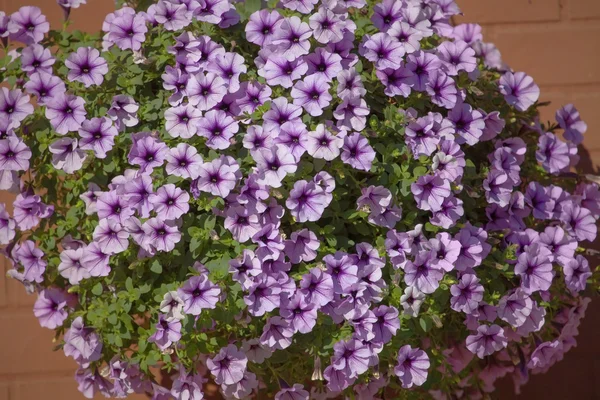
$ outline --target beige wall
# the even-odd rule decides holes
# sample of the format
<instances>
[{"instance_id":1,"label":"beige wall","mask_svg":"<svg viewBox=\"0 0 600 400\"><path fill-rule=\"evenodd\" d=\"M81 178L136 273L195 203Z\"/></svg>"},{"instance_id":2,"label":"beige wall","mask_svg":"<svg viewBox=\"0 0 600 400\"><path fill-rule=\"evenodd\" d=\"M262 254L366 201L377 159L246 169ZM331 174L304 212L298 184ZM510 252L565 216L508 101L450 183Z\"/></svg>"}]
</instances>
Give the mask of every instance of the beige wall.
<instances>
[{"instance_id":1,"label":"beige wall","mask_svg":"<svg viewBox=\"0 0 600 400\"><path fill-rule=\"evenodd\" d=\"M457 20L483 23L485 40L496 43L506 60L513 68L525 71L533 76L542 89L542 100L555 103L542 113L545 118L553 118L555 109L569 102L576 104L589 128L584 144L590 155L586 157L586 150L580 149L585 164L591 173L592 164L600 165L600 51L600 0L457 0L466 16ZM0 276L0 380L0 400L81 399L72 376L76 364L59 352L52 352L52 331L40 327L32 312L34 297L26 295L19 284L7 280L4 273L9 267L1 259ZM520 399L558 399L575 398L583 400L600 398L600 380L595 378L600 377L600 342L596 337L600 329L600 303L595 301L581 329L580 344L546 375L533 377ZM115 3L111 0L88 0L88 4L72 12L73 28L94 31L100 28L103 18ZM61 28L62 12L53 0L0 0L0 10L11 13L23 5L38 5L51 20L53 28ZM505 382L498 395L500 399L511 399L510 382ZM0 193L0 202L12 202L8 193Z\"/></svg>"}]
</instances>

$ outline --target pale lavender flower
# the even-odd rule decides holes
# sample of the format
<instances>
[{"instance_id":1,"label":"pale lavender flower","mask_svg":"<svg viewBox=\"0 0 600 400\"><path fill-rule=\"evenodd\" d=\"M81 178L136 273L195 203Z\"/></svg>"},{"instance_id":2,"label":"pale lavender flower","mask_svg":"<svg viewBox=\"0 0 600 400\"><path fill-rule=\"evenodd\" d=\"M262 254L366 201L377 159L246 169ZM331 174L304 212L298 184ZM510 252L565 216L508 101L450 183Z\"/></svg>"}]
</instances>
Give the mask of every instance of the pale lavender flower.
<instances>
[{"instance_id":1,"label":"pale lavender flower","mask_svg":"<svg viewBox=\"0 0 600 400\"><path fill-rule=\"evenodd\" d=\"M8 119L13 128L19 127L22 121L34 111L33 106L29 101L30 97L26 95L19 89L10 90L3 86L0 90L0 117Z\"/></svg>"},{"instance_id":2,"label":"pale lavender flower","mask_svg":"<svg viewBox=\"0 0 600 400\"><path fill-rule=\"evenodd\" d=\"M310 42L309 40L312 35L312 31L309 25L296 16L291 16L293 17L284 18L279 26L279 29L274 33L274 37L271 44L289 61L294 61L299 57L308 54L310 49Z\"/></svg>"},{"instance_id":3,"label":"pale lavender flower","mask_svg":"<svg viewBox=\"0 0 600 400\"><path fill-rule=\"evenodd\" d=\"M386 33L380 32L373 35L366 35L364 43L360 46L359 51L365 58L374 63L376 68L380 70L387 68L396 69L401 67L401 64L405 51L402 45L388 34Z\"/></svg>"},{"instance_id":4,"label":"pale lavender flower","mask_svg":"<svg viewBox=\"0 0 600 400\"><path fill-rule=\"evenodd\" d=\"M81 259L83 255L84 248L79 248L77 249L65 249L60 254L60 259L61 261L58 267L58 271L64 278L68 279L71 285L76 285L81 281L90 277L91 276L88 270L81 265Z\"/></svg>"},{"instance_id":5,"label":"pale lavender flower","mask_svg":"<svg viewBox=\"0 0 600 400\"><path fill-rule=\"evenodd\" d=\"M297 161L284 145L278 144L269 149L259 149L254 155L254 157L258 171L258 178L257 183L275 188L281 187L283 179L289 174L293 174L297 169Z\"/></svg>"},{"instance_id":6,"label":"pale lavender flower","mask_svg":"<svg viewBox=\"0 0 600 400\"><path fill-rule=\"evenodd\" d=\"M65 65L70 69L67 76L69 80L82 82L86 88L95 85L101 85L104 80L104 75L108 74L108 66L106 60L100 56L100 52L96 49L89 47L79 47L75 53L71 53L65 61Z\"/></svg>"},{"instance_id":7,"label":"pale lavender flower","mask_svg":"<svg viewBox=\"0 0 600 400\"><path fill-rule=\"evenodd\" d=\"M507 103L513 106L520 111L525 111L538 100L540 94L540 90L531 77L522 72L518 72L514 73L510 72L506 72L500 79L498 83L500 92L503 94Z\"/></svg>"},{"instance_id":8,"label":"pale lavender flower","mask_svg":"<svg viewBox=\"0 0 600 400\"><path fill-rule=\"evenodd\" d=\"M293 105L301 106L312 116L319 116L323 114L323 108L325 108L329 105L332 98L329 92L330 86L328 82L322 77L318 75L313 75L305 77L305 79L296 83L290 92L293 99Z\"/></svg>"},{"instance_id":9,"label":"pale lavender flower","mask_svg":"<svg viewBox=\"0 0 600 400\"><path fill-rule=\"evenodd\" d=\"M276 11L260 10L251 14L248 22L245 28L246 36L246 40L263 48L271 44L274 37L275 33L280 27L282 19L281 15Z\"/></svg>"},{"instance_id":10,"label":"pale lavender flower","mask_svg":"<svg viewBox=\"0 0 600 400\"><path fill-rule=\"evenodd\" d=\"M348 164L357 169L367 171L371 170L372 163L375 158L376 154L372 147L370 146L368 141L364 136L357 132L344 138L344 145L342 148L341 158L343 162Z\"/></svg>"},{"instance_id":11,"label":"pale lavender flower","mask_svg":"<svg viewBox=\"0 0 600 400\"><path fill-rule=\"evenodd\" d=\"M420 386L424 384L427 378L430 363L428 355L422 350L418 348L413 348L409 345L403 345L398 352L397 363L398 363L394 369L394 374L401 380L403 388L410 388L414 386Z\"/></svg>"},{"instance_id":12,"label":"pale lavender flower","mask_svg":"<svg viewBox=\"0 0 600 400\"><path fill-rule=\"evenodd\" d=\"M165 129L171 137L180 137L184 139L188 139L192 137L196 134L199 122L202 116L202 112L190 104L183 104L166 110L165 109L164 117L166 121L165 125Z\"/></svg>"},{"instance_id":13,"label":"pale lavender flower","mask_svg":"<svg viewBox=\"0 0 600 400\"><path fill-rule=\"evenodd\" d=\"M482 325L477 328L477 333L473 335L469 335L466 340L466 345L468 350L475 354L481 359L488 355L490 355L506 347L508 342L503 329L497 325L486 326L488 325Z\"/></svg>"},{"instance_id":14,"label":"pale lavender flower","mask_svg":"<svg viewBox=\"0 0 600 400\"><path fill-rule=\"evenodd\" d=\"M22 49L20 60L21 60L21 69L30 75L37 72L38 73L44 72L52 75L52 67L56 60L51 54L49 50L38 44L33 44Z\"/></svg>"},{"instance_id":15,"label":"pale lavender flower","mask_svg":"<svg viewBox=\"0 0 600 400\"><path fill-rule=\"evenodd\" d=\"M190 197L188 193L172 184L167 184L157 189L156 193L150 194L148 198L148 201L153 204L153 208L158 218L164 220L174 220L186 214L189 210L189 203Z\"/></svg>"},{"instance_id":16,"label":"pale lavender flower","mask_svg":"<svg viewBox=\"0 0 600 400\"><path fill-rule=\"evenodd\" d=\"M324 124L318 124L315 130L308 133L307 150L310 155L315 158L321 158L330 161L336 158L340 155L340 150L344 143L342 137L334 135Z\"/></svg>"},{"instance_id":17,"label":"pale lavender flower","mask_svg":"<svg viewBox=\"0 0 600 400\"><path fill-rule=\"evenodd\" d=\"M263 332L260 338L260 343L268 348L273 349L283 350L290 346L292 342L293 331L287 321L278 316L273 316L268 319L266 324L263 329Z\"/></svg>"},{"instance_id":18,"label":"pale lavender flower","mask_svg":"<svg viewBox=\"0 0 600 400\"><path fill-rule=\"evenodd\" d=\"M178 289L178 294L184 303L184 312L195 316L199 315L205 309L214 309L219 301L219 297L221 293L220 287L211 282L208 278L208 276L203 274L199 276L192 276L184 283L182 287Z\"/></svg>"},{"instance_id":19,"label":"pale lavender flower","mask_svg":"<svg viewBox=\"0 0 600 400\"><path fill-rule=\"evenodd\" d=\"M52 164L56 169L63 170L66 174L71 174L81 169L86 158L87 154L83 150L78 148L78 143L77 139L69 138L60 138L53 142L47 149L53 154L52 159Z\"/></svg>"},{"instance_id":20,"label":"pale lavender flower","mask_svg":"<svg viewBox=\"0 0 600 400\"><path fill-rule=\"evenodd\" d=\"M313 182L308 182L304 180L300 180L295 182L293 189L290 191L288 199L286 201L286 207L290 210L291 214L298 222L315 221L319 220L326 207L326 200L325 191Z\"/></svg>"},{"instance_id":21,"label":"pale lavender flower","mask_svg":"<svg viewBox=\"0 0 600 400\"><path fill-rule=\"evenodd\" d=\"M68 315L67 306L68 308L68 296L62 289L51 287L41 291L38 296L33 308L34 315L38 318L41 326L50 329L54 329L62 325Z\"/></svg>"},{"instance_id":22,"label":"pale lavender flower","mask_svg":"<svg viewBox=\"0 0 600 400\"><path fill-rule=\"evenodd\" d=\"M64 135L70 132L76 131L81 128L81 124L85 121L86 111L84 107L85 102L83 98L66 94L50 99L46 103L45 117L49 119L54 130L60 135Z\"/></svg>"},{"instance_id":23,"label":"pale lavender flower","mask_svg":"<svg viewBox=\"0 0 600 400\"><path fill-rule=\"evenodd\" d=\"M83 121L81 127L78 131L81 138L79 142L79 147L83 150L92 150L96 158L102 159L106 158L107 154L114 146L114 138L118 135L118 131L109 118L105 117L101 117Z\"/></svg>"},{"instance_id":24,"label":"pale lavender flower","mask_svg":"<svg viewBox=\"0 0 600 400\"><path fill-rule=\"evenodd\" d=\"M197 152L196 148L185 143L179 143L175 148L171 148L165 157L166 161L166 165L165 169L168 175L172 175L181 177L185 179L195 179L199 176L203 161L201 156Z\"/></svg>"},{"instance_id":25,"label":"pale lavender flower","mask_svg":"<svg viewBox=\"0 0 600 400\"><path fill-rule=\"evenodd\" d=\"M44 36L50 29L50 25L45 16L38 7L28 6L23 6L17 11L11 14L7 28L11 39L26 44L30 44L37 43L43 40Z\"/></svg>"}]
</instances>

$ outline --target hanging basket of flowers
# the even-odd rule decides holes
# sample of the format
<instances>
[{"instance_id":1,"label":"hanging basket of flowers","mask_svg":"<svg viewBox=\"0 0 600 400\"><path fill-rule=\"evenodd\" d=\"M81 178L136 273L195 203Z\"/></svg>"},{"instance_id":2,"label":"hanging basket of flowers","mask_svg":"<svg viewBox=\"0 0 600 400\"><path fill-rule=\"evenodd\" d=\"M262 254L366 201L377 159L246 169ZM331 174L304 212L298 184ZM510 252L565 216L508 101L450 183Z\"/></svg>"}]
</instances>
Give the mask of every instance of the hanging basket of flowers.
<instances>
[{"instance_id":1,"label":"hanging basket of flowers","mask_svg":"<svg viewBox=\"0 0 600 400\"><path fill-rule=\"evenodd\" d=\"M586 257L586 248L595 240L600 209L600 188L577 170L577 149L587 128L573 104L559 108L554 122L539 121L539 89L531 77L504 64L494 44L484 42L479 25L450 23L460 8L451 0L269 0L164 0L129 2L104 18L101 35L52 30L38 7L23 7L11 15L0 14L0 35L7 51L0 63L0 188L17 193L12 207L0 206L0 241L13 267L8 273L38 298L33 310L42 326L55 331L59 349L80 365L75 377L82 394L122 398L131 393L146 393L154 399L202 399L205 382L212 381L227 399L428 398L481 398L500 376L512 374L518 388L531 374L544 373L573 346L589 297L600 285ZM85 0L59 0L66 14ZM160 373L173 383L157 380Z\"/></svg>"}]
</instances>

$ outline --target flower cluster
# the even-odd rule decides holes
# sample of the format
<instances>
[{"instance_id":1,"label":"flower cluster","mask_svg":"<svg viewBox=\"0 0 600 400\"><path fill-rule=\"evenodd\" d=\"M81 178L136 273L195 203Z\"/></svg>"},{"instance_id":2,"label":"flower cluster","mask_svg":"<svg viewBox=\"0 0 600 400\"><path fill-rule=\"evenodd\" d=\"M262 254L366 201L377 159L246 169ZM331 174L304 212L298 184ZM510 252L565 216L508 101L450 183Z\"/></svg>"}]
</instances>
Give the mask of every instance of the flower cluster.
<instances>
[{"instance_id":1,"label":"flower cluster","mask_svg":"<svg viewBox=\"0 0 600 400\"><path fill-rule=\"evenodd\" d=\"M461 11L453 0L284 0L267 2L223 0L160 0L141 10L125 6L105 17L101 36L52 31L38 7L23 7L12 15L0 14L0 38L17 44L0 63L0 78L10 85L0 90L0 189L17 192L12 208L0 205L0 242L13 267L8 274L38 296L33 310L43 327L55 330L65 354L80 365L75 377L83 394L122 398L131 393L148 393L154 399L202 399L204 382L212 379L226 398L327 399L343 394L366 400L378 398L382 390L394 392L394 397L475 398L493 390L497 378L510 374L519 388L531 374L544 372L576 344L579 323L590 300L582 295L589 281L598 286L584 250L596 237L600 206L600 187L577 172L578 149L587 128L573 104L558 109L555 123L539 121L539 88L529 75L507 68L494 45L483 41L480 25L449 23ZM173 380L171 388L159 385L149 368L157 368ZM58 0L66 15L86 0Z\"/></svg>"}]
</instances>

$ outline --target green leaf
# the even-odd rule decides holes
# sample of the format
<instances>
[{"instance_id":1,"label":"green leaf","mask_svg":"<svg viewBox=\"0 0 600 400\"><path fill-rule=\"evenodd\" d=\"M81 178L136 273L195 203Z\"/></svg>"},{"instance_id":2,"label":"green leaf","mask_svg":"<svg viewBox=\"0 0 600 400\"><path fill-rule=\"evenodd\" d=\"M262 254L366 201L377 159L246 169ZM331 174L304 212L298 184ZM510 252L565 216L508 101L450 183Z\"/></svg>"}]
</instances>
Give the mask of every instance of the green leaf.
<instances>
[{"instance_id":1,"label":"green leaf","mask_svg":"<svg viewBox=\"0 0 600 400\"><path fill-rule=\"evenodd\" d=\"M125 286L128 292L133 292L134 288L133 284L132 279L131 277L127 277L127 278L125 282Z\"/></svg>"},{"instance_id":2,"label":"green leaf","mask_svg":"<svg viewBox=\"0 0 600 400\"><path fill-rule=\"evenodd\" d=\"M102 283L97 283L92 289L92 293L97 296L99 296L101 295L103 291L103 287Z\"/></svg>"},{"instance_id":3,"label":"green leaf","mask_svg":"<svg viewBox=\"0 0 600 400\"><path fill-rule=\"evenodd\" d=\"M432 325L432 319L428 316L424 316L419 319L419 324L421 328L422 328L424 332L427 332L431 329Z\"/></svg>"},{"instance_id":4,"label":"green leaf","mask_svg":"<svg viewBox=\"0 0 600 400\"><path fill-rule=\"evenodd\" d=\"M157 274L161 274L163 270L162 266L158 260L155 260L152 264L150 270L155 273Z\"/></svg>"}]
</instances>

